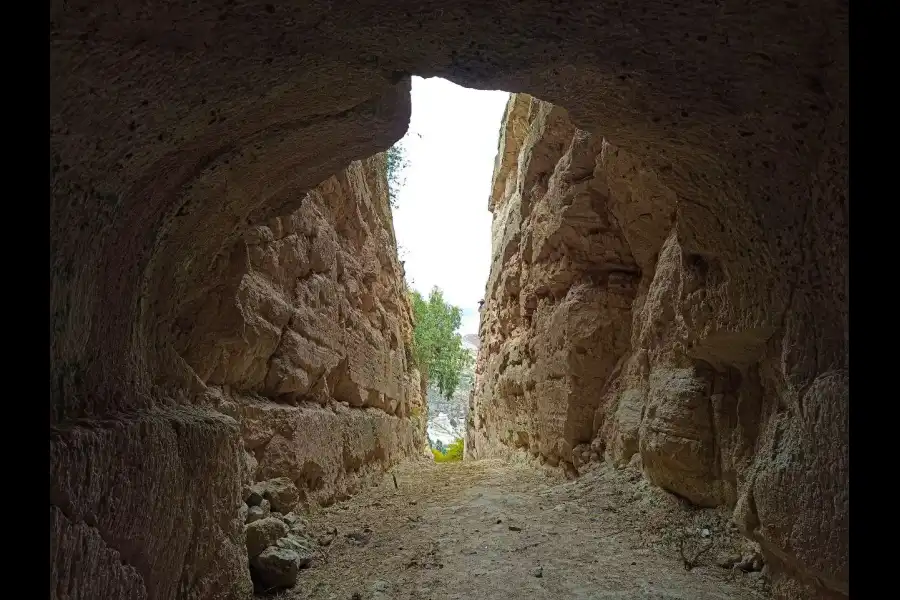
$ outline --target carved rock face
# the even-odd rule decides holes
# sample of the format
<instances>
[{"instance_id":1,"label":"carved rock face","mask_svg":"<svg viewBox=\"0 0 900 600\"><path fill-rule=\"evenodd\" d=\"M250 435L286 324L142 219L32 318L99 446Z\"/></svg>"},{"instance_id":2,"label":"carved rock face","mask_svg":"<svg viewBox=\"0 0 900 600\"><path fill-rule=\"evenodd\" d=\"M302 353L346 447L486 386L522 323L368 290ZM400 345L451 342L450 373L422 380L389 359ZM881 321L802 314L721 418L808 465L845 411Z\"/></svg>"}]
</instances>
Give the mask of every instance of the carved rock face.
<instances>
[{"instance_id":1,"label":"carved rock face","mask_svg":"<svg viewBox=\"0 0 900 600\"><path fill-rule=\"evenodd\" d=\"M621 465L638 459L648 480L700 506L731 506L745 534L761 543L780 595L788 598L847 594L848 518L847 370L846 320L809 322L815 312L805 290L812 272L831 272L830 302L844 302L841 278L847 267L847 254L834 256L823 265L791 264L794 258L777 250L783 246L814 254L824 241L805 236L786 238L785 230L733 229L734 223L707 208L704 219L695 211L708 200L677 193L661 172L598 135L577 129L560 108L519 93L511 98L504 121L490 205L494 215L493 263L481 323L481 345L466 450L473 457L499 456L516 448L573 473L592 458L588 448ZM833 245L846 244L846 230L829 229L840 204L836 196L792 217L799 228L827 228ZM812 515L830 514L827 531ZM716 240L718 229L732 231L732 240ZM748 248L733 253L731 243Z\"/></svg>"}]
</instances>

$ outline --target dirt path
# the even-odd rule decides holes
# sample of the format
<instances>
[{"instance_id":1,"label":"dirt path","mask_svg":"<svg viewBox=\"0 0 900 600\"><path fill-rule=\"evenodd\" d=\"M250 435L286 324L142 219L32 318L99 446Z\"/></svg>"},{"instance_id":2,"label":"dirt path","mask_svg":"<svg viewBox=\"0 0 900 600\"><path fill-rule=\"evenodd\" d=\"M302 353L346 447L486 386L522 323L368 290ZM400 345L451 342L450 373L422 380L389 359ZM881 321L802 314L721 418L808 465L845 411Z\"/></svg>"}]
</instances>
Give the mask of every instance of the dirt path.
<instances>
[{"instance_id":1,"label":"dirt path","mask_svg":"<svg viewBox=\"0 0 900 600\"><path fill-rule=\"evenodd\" d=\"M302 572L297 587L286 598L353 600L463 600L647 598L660 599L758 599L770 597L760 575L716 566L716 562L730 561L749 548L717 511L693 509L644 482L633 469L617 470L604 464L573 482L550 477L530 466L493 461L440 464L424 462L401 465L393 471L399 490L389 473L378 486L365 491L350 500L311 515L310 530L331 543L324 547L326 554ZM707 543L714 546L697 560L699 566L687 571L680 555L690 558ZM681 553L676 538L683 531L692 532Z\"/></svg>"}]
</instances>

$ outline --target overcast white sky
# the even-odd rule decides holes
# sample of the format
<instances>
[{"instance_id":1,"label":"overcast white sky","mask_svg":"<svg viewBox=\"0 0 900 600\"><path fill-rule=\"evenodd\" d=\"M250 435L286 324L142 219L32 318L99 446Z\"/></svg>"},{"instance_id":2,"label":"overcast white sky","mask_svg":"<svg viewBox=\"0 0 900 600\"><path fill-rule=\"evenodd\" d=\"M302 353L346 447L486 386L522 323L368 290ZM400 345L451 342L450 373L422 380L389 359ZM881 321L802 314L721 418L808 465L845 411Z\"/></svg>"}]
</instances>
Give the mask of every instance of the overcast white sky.
<instances>
[{"instance_id":1,"label":"overcast white sky","mask_svg":"<svg viewBox=\"0 0 900 600\"><path fill-rule=\"evenodd\" d=\"M487 209L492 174L501 122L508 96L506 92L467 89L440 78L425 79L414 77L412 81L412 111L409 131L402 141L409 165L403 173L405 185L400 189L394 214L394 223L401 259L405 264L406 276L410 286L426 296L435 284L442 289L447 301L464 309L460 334L478 333L478 301L482 299L490 267L491 249L491 215Z\"/></svg>"}]
</instances>

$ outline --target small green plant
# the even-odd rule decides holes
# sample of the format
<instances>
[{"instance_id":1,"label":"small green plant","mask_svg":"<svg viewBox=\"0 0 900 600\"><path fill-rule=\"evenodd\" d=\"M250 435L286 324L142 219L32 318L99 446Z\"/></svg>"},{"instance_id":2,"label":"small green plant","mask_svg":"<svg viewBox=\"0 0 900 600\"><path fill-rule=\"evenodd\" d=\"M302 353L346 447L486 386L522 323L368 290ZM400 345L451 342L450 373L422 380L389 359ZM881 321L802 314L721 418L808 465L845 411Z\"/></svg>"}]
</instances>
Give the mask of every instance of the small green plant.
<instances>
[{"instance_id":1,"label":"small green plant","mask_svg":"<svg viewBox=\"0 0 900 600\"><path fill-rule=\"evenodd\" d=\"M464 440L460 438L449 444L444 452L433 448L431 450L436 462L454 462L463 460L464 448Z\"/></svg>"}]
</instances>

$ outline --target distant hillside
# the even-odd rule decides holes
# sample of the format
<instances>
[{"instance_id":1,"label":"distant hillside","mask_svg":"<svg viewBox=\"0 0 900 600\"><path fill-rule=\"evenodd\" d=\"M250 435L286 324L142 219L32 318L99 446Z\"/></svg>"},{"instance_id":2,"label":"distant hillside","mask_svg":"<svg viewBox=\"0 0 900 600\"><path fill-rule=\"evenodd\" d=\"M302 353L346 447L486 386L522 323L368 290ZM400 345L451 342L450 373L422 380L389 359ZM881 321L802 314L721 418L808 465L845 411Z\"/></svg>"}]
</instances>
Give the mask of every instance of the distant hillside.
<instances>
[{"instance_id":1,"label":"distant hillside","mask_svg":"<svg viewBox=\"0 0 900 600\"><path fill-rule=\"evenodd\" d=\"M480 337L476 334L467 334L463 336L464 343L473 346L476 350L480 348Z\"/></svg>"}]
</instances>

